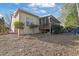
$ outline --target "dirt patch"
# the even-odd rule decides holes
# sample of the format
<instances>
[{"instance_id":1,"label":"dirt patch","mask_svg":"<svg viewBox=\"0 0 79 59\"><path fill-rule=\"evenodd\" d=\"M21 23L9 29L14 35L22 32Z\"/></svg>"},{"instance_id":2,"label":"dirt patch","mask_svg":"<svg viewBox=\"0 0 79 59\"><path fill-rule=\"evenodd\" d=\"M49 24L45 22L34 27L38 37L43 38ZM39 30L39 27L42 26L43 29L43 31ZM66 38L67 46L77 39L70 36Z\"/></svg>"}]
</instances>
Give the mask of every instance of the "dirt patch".
<instances>
[{"instance_id":1,"label":"dirt patch","mask_svg":"<svg viewBox=\"0 0 79 59\"><path fill-rule=\"evenodd\" d=\"M44 34L30 35L20 36L20 39L17 38L17 34L10 34L6 35L1 35L0 38L0 55L6 56L4 55L13 56L21 56L19 55L23 56L27 56L25 55L32 56L47 56L45 55L50 56L68 56L73 55L71 56L75 55L79 55L79 39L78 41L79 38L71 34L60 34L56 35Z\"/></svg>"}]
</instances>

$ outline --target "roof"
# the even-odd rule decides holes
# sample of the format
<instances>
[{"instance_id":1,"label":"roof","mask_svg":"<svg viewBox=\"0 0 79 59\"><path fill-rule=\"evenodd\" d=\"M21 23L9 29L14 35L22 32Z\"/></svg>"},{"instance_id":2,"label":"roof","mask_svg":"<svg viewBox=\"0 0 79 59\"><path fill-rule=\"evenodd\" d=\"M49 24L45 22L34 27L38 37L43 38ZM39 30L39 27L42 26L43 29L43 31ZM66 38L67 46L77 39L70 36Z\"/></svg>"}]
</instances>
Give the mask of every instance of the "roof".
<instances>
[{"instance_id":1,"label":"roof","mask_svg":"<svg viewBox=\"0 0 79 59\"><path fill-rule=\"evenodd\" d=\"M17 17L15 16L19 13L17 12L22 12L33 16L38 17L38 16L26 11L18 8L15 12L14 17Z\"/></svg>"},{"instance_id":2,"label":"roof","mask_svg":"<svg viewBox=\"0 0 79 59\"><path fill-rule=\"evenodd\" d=\"M41 17L38 16L26 11L18 8L15 12L14 15L15 18L16 16L18 13L18 12L22 12L28 14L39 18L50 17L52 18L52 20L58 23L60 23L60 21L59 21L52 15L41 16Z\"/></svg>"},{"instance_id":3,"label":"roof","mask_svg":"<svg viewBox=\"0 0 79 59\"><path fill-rule=\"evenodd\" d=\"M52 20L58 23L62 23L60 21L55 18L55 17L51 15L50 18L51 16ZM53 18L54 18L54 19L53 20Z\"/></svg>"},{"instance_id":4,"label":"roof","mask_svg":"<svg viewBox=\"0 0 79 59\"><path fill-rule=\"evenodd\" d=\"M60 23L60 21L59 21L52 15L48 15L46 16L39 17L42 18L48 17L47 18L49 17L54 21L58 23Z\"/></svg>"}]
</instances>

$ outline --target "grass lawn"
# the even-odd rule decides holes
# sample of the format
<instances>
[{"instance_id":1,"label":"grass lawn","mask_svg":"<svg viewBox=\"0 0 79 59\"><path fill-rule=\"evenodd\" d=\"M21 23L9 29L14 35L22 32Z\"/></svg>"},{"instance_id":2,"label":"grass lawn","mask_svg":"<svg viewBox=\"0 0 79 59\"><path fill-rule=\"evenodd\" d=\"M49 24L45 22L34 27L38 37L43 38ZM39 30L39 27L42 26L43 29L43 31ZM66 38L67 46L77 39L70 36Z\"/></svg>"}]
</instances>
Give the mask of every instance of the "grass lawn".
<instances>
[{"instance_id":1,"label":"grass lawn","mask_svg":"<svg viewBox=\"0 0 79 59\"><path fill-rule=\"evenodd\" d=\"M36 56L39 55L37 56L48 55L57 55L55 56L62 55L68 55L66 56L73 55L79 55L79 39L78 41L79 37L77 37L71 34L59 34L55 35L45 34L41 34L29 35L21 36L20 39L18 39L16 34L9 34L7 35L1 35L0 38L0 55L5 55L3 56L7 55L12 56L24 55L22 56L27 55L32 56L32 55Z\"/></svg>"}]
</instances>

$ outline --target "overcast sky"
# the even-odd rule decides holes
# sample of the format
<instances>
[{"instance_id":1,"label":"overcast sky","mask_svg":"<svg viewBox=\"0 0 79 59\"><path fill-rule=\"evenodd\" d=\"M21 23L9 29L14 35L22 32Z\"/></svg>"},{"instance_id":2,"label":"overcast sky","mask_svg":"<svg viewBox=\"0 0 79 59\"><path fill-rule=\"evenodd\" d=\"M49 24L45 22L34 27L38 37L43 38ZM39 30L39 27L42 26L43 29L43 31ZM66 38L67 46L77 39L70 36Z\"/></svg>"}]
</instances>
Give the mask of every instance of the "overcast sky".
<instances>
[{"instance_id":1,"label":"overcast sky","mask_svg":"<svg viewBox=\"0 0 79 59\"><path fill-rule=\"evenodd\" d=\"M24 10L32 13L39 16L49 15L50 14L56 17L60 16L61 14L60 15L60 10L63 6L63 4L59 3L8 3L10 4L6 3L2 3L2 5L0 2L0 14L6 17L8 22L10 18L10 14L14 12L17 8L20 8Z\"/></svg>"}]
</instances>

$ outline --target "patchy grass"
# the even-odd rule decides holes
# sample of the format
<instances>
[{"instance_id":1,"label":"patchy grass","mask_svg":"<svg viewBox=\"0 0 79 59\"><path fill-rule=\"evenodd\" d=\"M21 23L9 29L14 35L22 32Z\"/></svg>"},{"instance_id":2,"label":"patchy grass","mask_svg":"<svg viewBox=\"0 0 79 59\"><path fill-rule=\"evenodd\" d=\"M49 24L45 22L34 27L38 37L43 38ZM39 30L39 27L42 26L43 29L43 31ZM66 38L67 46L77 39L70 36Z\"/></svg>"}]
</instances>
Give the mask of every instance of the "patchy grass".
<instances>
[{"instance_id":1,"label":"patchy grass","mask_svg":"<svg viewBox=\"0 0 79 59\"><path fill-rule=\"evenodd\" d=\"M33 56L31 55L36 56L46 56L44 55L51 56L52 55L57 56L61 56L65 55L63 56L75 55L79 55L79 39L78 41L79 38L71 34L64 34L50 35L49 33L47 34L41 34L29 35L21 36L20 39L18 39L16 34L12 34L4 35L0 36L0 55L4 55L15 56L20 55L18 56L23 55L23 56L26 55Z\"/></svg>"}]
</instances>

